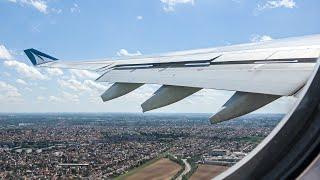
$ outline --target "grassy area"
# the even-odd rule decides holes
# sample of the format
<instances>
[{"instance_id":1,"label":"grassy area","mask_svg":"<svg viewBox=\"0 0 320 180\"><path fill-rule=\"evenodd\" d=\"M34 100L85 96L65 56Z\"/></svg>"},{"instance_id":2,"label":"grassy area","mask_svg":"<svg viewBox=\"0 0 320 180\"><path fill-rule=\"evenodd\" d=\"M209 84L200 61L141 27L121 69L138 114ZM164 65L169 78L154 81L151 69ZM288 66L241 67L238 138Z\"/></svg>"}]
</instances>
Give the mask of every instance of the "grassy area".
<instances>
[{"instance_id":1,"label":"grassy area","mask_svg":"<svg viewBox=\"0 0 320 180\"><path fill-rule=\"evenodd\" d=\"M248 142L255 143L259 143L266 137L256 136L249 136L245 137L237 137L232 139L232 140L242 142Z\"/></svg>"},{"instance_id":2,"label":"grassy area","mask_svg":"<svg viewBox=\"0 0 320 180\"><path fill-rule=\"evenodd\" d=\"M115 178L113 179L117 180L121 180L124 179L129 176L137 172L145 167L154 163L160 159L166 156L167 154L167 152L165 152L161 154L155 158L150 160L139 166L130 170L126 173Z\"/></svg>"},{"instance_id":3,"label":"grassy area","mask_svg":"<svg viewBox=\"0 0 320 180\"><path fill-rule=\"evenodd\" d=\"M264 138L265 137L255 136L251 136L244 138L241 140L250 142L255 143L260 143Z\"/></svg>"}]
</instances>

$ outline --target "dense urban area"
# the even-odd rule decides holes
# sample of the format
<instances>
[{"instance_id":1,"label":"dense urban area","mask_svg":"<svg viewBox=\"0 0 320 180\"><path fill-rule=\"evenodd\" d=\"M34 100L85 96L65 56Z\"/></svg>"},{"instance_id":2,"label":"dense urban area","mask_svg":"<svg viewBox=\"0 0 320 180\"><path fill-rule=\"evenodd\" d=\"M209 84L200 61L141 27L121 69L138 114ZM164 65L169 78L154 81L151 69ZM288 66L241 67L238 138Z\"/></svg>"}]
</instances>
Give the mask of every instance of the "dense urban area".
<instances>
[{"instance_id":1,"label":"dense urban area","mask_svg":"<svg viewBox=\"0 0 320 180\"><path fill-rule=\"evenodd\" d=\"M50 113L43 114L0 114L0 177L6 179L29 178L61 178L86 177L94 179L113 178L123 174L136 167L150 160L165 154L169 154L175 157L192 159L196 164L218 164L229 166L240 160L258 144L262 139L268 135L281 118L281 114L265 115L249 115L231 121L213 125L208 122L209 114L112 114Z\"/></svg>"}]
</instances>

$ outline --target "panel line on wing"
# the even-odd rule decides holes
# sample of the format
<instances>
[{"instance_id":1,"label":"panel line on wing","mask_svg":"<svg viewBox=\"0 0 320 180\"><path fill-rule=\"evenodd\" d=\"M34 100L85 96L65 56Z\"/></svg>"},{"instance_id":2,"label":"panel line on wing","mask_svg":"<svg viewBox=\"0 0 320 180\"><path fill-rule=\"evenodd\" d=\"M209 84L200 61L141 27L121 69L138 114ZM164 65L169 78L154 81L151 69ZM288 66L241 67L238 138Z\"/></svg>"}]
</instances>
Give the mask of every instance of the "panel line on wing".
<instances>
[{"instance_id":1,"label":"panel line on wing","mask_svg":"<svg viewBox=\"0 0 320 180\"><path fill-rule=\"evenodd\" d=\"M183 62L163 63L156 63L136 64L124 64L112 67L113 70L122 70L139 69L143 69L164 68L176 68L197 67L205 67L213 65L227 65L248 64L246 65L255 64L267 64L288 63L315 63L317 59L318 58L304 58L296 59L298 58L294 58L290 59L281 59L261 60L251 60L231 61L220 61L216 62L211 60L191 61Z\"/></svg>"}]
</instances>

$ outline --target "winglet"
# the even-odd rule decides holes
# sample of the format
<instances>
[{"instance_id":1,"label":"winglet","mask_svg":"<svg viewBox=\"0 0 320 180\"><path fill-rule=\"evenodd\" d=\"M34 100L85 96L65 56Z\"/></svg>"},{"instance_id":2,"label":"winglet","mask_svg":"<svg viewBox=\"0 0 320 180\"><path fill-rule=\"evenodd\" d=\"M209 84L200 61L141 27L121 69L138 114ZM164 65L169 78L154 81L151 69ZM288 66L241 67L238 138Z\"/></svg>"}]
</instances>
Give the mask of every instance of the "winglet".
<instances>
[{"instance_id":1,"label":"winglet","mask_svg":"<svg viewBox=\"0 0 320 180\"><path fill-rule=\"evenodd\" d=\"M28 57L32 63L34 65L38 65L54 61L59 60L56 58L41 52L35 49L31 48L32 49L28 49L24 50L25 53Z\"/></svg>"}]
</instances>

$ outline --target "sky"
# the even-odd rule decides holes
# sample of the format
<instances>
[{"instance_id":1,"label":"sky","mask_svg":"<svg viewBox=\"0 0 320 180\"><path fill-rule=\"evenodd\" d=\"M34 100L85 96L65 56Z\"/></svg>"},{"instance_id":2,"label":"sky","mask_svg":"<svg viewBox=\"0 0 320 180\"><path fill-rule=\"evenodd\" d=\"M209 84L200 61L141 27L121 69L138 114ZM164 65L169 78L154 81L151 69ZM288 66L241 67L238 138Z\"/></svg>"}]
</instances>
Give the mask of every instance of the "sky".
<instances>
[{"instance_id":1,"label":"sky","mask_svg":"<svg viewBox=\"0 0 320 180\"><path fill-rule=\"evenodd\" d=\"M40 69L33 67L22 51L28 48L34 48L60 59L80 60L95 59L111 57L157 54L163 52L223 46L248 42L265 41L287 37L315 34L320 33L319 14L320 1L316 0L141 0L137 1L129 0L110 0L106 1L90 0L71 0L67 1L57 0L0 0L0 112L141 112L141 105L160 85L146 85L123 97L103 103L99 96L111 85L107 83L97 83L93 81L100 75L93 72L78 70ZM153 111L158 112L200 113L205 112L215 113L230 97L235 92L212 90L201 90L201 91L175 104ZM295 101L294 97L285 97L257 111L263 113L285 113L291 108Z\"/></svg>"}]
</instances>

